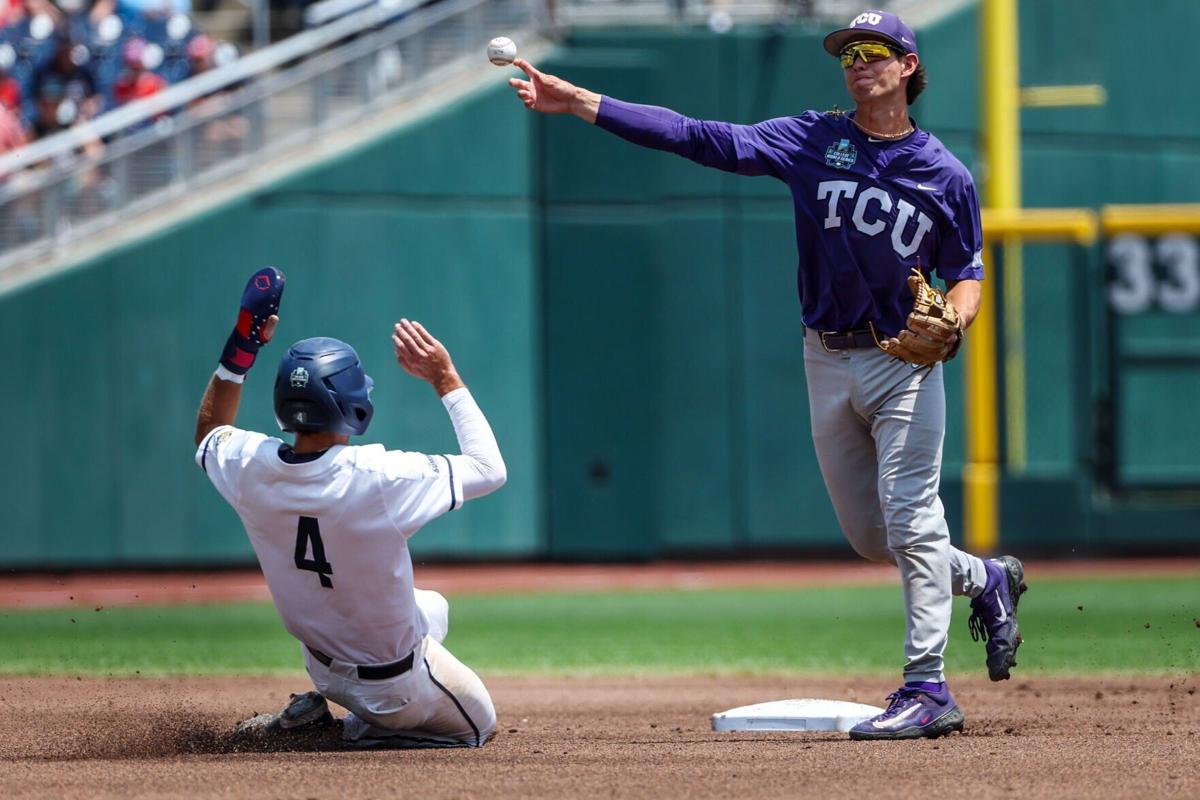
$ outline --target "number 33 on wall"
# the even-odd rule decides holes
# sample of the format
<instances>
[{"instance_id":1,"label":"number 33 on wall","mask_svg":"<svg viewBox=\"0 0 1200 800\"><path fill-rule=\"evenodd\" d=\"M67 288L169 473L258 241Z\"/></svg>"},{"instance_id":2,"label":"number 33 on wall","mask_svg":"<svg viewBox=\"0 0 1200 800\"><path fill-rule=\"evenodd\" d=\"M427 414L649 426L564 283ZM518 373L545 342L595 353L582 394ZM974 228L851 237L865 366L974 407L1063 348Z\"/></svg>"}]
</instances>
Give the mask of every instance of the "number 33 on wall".
<instances>
[{"instance_id":1,"label":"number 33 on wall","mask_svg":"<svg viewBox=\"0 0 1200 800\"><path fill-rule=\"evenodd\" d=\"M1158 308L1167 312L1179 314L1200 310L1200 247L1195 237L1184 234L1170 234L1157 239L1153 245L1143 236L1124 234L1113 239L1108 246L1108 258L1111 268L1107 297L1114 312L1124 315L1142 314Z\"/></svg>"}]
</instances>

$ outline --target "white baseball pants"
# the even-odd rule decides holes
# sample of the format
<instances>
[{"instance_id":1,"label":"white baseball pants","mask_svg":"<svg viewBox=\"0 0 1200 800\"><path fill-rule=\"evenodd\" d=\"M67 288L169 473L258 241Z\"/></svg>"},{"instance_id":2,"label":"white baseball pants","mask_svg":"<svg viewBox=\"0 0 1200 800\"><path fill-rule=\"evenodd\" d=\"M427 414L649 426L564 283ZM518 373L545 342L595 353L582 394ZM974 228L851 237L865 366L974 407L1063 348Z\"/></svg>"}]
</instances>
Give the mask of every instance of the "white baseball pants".
<instances>
[{"instance_id":1,"label":"white baseball pants","mask_svg":"<svg viewBox=\"0 0 1200 800\"><path fill-rule=\"evenodd\" d=\"M479 677L440 644L448 632L448 603L440 593L416 589L417 604L429 621L429 633L414 651L413 667L406 673L384 680L363 680L358 677L356 666L333 659L327 667L304 648L306 668L316 688L329 699L351 711L343 723L343 738L364 745L379 743L394 747L481 747L494 733L496 721L495 709L489 694Z\"/></svg>"}]
</instances>

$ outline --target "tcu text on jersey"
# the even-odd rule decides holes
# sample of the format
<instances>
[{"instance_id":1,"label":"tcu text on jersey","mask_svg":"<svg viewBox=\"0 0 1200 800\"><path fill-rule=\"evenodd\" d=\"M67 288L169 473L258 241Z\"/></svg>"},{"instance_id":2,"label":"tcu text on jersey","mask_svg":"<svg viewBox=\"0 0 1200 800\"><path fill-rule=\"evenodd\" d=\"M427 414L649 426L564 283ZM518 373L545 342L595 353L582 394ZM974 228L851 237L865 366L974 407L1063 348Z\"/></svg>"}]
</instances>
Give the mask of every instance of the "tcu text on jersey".
<instances>
[{"instance_id":1,"label":"tcu text on jersey","mask_svg":"<svg viewBox=\"0 0 1200 800\"><path fill-rule=\"evenodd\" d=\"M851 220L856 229L865 235L875 237L888 227L887 215L896 207L896 215L891 232L891 241L894 251L902 258L907 258L917 252L925 235L932 229L933 223L929 217L903 198L896 200L884 189L872 186L858 193L859 183L847 180L820 181L817 191L818 200L828 200L828 211L823 223L826 230L841 227L842 219L838 212L839 201L844 197L848 200L857 198ZM916 229L906 244L904 240L904 232L915 213Z\"/></svg>"}]
</instances>

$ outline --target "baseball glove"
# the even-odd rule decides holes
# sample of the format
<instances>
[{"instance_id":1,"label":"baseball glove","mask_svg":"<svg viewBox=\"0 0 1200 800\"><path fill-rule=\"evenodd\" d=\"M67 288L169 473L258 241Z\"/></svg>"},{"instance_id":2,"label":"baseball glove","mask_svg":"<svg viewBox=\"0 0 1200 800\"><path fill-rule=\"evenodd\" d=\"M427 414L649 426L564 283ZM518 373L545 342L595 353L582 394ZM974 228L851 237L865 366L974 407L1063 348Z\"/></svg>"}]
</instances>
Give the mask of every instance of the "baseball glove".
<instances>
[{"instance_id":1,"label":"baseball glove","mask_svg":"<svg viewBox=\"0 0 1200 800\"><path fill-rule=\"evenodd\" d=\"M912 364L930 368L955 356L963 338L960 319L956 309L941 290L930 285L918 269L913 269L907 283L915 298L914 307L907 320L907 328L894 337L878 342L878 346L890 355Z\"/></svg>"}]
</instances>

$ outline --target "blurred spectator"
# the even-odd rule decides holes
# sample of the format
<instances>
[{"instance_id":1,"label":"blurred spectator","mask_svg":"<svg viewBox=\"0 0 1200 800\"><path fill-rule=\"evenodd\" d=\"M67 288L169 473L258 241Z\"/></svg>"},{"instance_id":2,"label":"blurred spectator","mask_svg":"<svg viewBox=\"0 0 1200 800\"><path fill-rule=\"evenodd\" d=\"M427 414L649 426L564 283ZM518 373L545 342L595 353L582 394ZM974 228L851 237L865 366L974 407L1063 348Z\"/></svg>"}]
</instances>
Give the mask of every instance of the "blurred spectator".
<instances>
[{"instance_id":1,"label":"blurred spectator","mask_svg":"<svg viewBox=\"0 0 1200 800\"><path fill-rule=\"evenodd\" d=\"M0 0L0 28L11 26L28 16L45 15L55 22L61 21L66 12L51 0ZM110 4L110 9L115 0L100 0ZM69 3L73 1L77 2L80 0L65 0Z\"/></svg>"},{"instance_id":2,"label":"blurred spectator","mask_svg":"<svg viewBox=\"0 0 1200 800\"><path fill-rule=\"evenodd\" d=\"M23 146L27 143L28 139L24 126L16 112L8 106L0 106L0 154Z\"/></svg>"},{"instance_id":3,"label":"blurred spectator","mask_svg":"<svg viewBox=\"0 0 1200 800\"><path fill-rule=\"evenodd\" d=\"M35 93L36 109L33 125L37 138L45 137L68 127L75 122L77 115L77 106L68 99L65 85L58 77L49 76L44 79Z\"/></svg>"},{"instance_id":4,"label":"blurred spectator","mask_svg":"<svg viewBox=\"0 0 1200 800\"><path fill-rule=\"evenodd\" d=\"M216 40L206 34L201 33L192 38L187 44L186 53L189 65L189 78L210 70L215 67L215 56L217 48Z\"/></svg>"},{"instance_id":5,"label":"blurred spectator","mask_svg":"<svg viewBox=\"0 0 1200 800\"><path fill-rule=\"evenodd\" d=\"M87 167L77 170L66 185L68 201L78 212L95 214L102 208L105 202L105 179L99 163L105 151L104 143L98 137L90 137L70 154L63 153L34 165L33 169L46 169L56 163L82 158ZM85 122L79 114L77 105L67 94L65 85L57 78L49 77L43 83L37 99L37 111L34 128L39 137L49 136Z\"/></svg>"},{"instance_id":6,"label":"blurred spectator","mask_svg":"<svg viewBox=\"0 0 1200 800\"><path fill-rule=\"evenodd\" d=\"M21 112L22 98L22 92L20 84L13 78L0 71L0 106L10 111L19 116Z\"/></svg>"},{"instance_id":7,"label":"blurred spectator","mask_svg":"<svg viewBox=\"0 0 1200 800\"><path fill-rule=\"evenodd\" d=\"M14 46L4 41L0 46L0 105L7 109L19 118L22 112L23 93L21 83L11 75L10 71L16 62L16 52Z\"/></svg>"},{"instance_id":8,"label":"blurred spectator","mask_svg":"<svg viewBox=\"0 0 1200 800\"><path fill-rule=\"evenodd\" d=\"M114 101L119 105L150 96L166 88L168 81L152 71L162 63L163 52L160 46L135 37L126 42L122 51L122 57L125 69L113 86Z\"/></svg>"},{"instance_id":9,"label":"blurred spectator","mask_svg":"<svg viewBox=\"0 0 1200 800\"><path fill-rule=\"evenodd\" d=\"M86 118L80 113L80 106L69 94L68 84L56 74L48 73L43 79L36 97L36 111L33 128L39 138L51 135L86 122ZM77 172L67 185L71 204L80 209L96 207L103 202L103 176L97 165L106 150L103 143L97 136L88 138L70 154L63 153L34 165L33 169L49 168L53 163L82 157L89 165Z\"/></svg>"},{"instance_id":10,"label":"blurred spectator","mask_svg":"<svg viewBox=\"0 0 1200 800\"><path fill-rule=\"evenodd\" d=\"M116 8L116 0L53 0L53 4L65 19L78 19L80 23L93 25L102 19L114 13Z\"/></svg>"},{"instance_id":11,"label":"blurred spectator","mask_svg":"<svg viewBox=\"0 0 1200 800\"><path fill-rule=\"evenodd\" d=\"M25 4L23 0L0 0L0 28L9 26L17 22L23 18L25 14Z\"/></svg>"},{"instance_id":12,"label":"blurred spectator","mask_svg":"<svg viewBox=\"0 0 1200 800\"><path fill-rule=\"evenodd\" d=\"M90 53L86 45L72 37L68 31L61 30L56 33L56 50L50 62L35 73L31 86L31 92L36 101L40 104L47 85L52 85L51 93L61 92L64 100L70 101L74 110L72 117L81 121L93 118L103 108L103 100L97 89L97 83L90 66ZM38 120L43 117L39 109ZM42 124L35 120L35 126Z\"/></svg>"},{"instance_id":13,"label":"blurred spectator","mask_svg":"<svg viewBox=\"0 0 1200 800\"><path fill-rule=\"evenodd\" d=\"M217 42L206 34L199 34L188 42L186 52L189 78L232 63L238 59L239 55L236 45L228 42ZM243 87L245 82L235 82L218 93L227 93L235 91Z\"/></svg>"},{"instance_id":14,"label":"blurred spectator","mask_svg":"<svg viewBox=\"0 0 1200 800\"><path fill-rule=\"evenodd\" d=\"M272 34L275 39L288 37L297 33L308 27L305 20L305 14L309 6L313 5L319 0L274 0L270 5L272 17Z\"/></svg>"},{"instance_id":15,"label":"blurred spectator","mask_svg":"<svg viewBox=\"0 0 1200 800\"><path fill-rule=\"evenodd\" d=\"M236 47L227 43L219 44L206 34L199 34L188 43L187 54L190 70L189 78L236 60L237 56ZM222 147L232 154L246 137L249 129L248 119L236 113L226 113L206 123L202 132L205 142ZM222 90L208 94L191 104L191 109L199 114L210 115L220 114L230 107L230 96L243 84L235 84Z\"/></svg>"}]
</instances>

